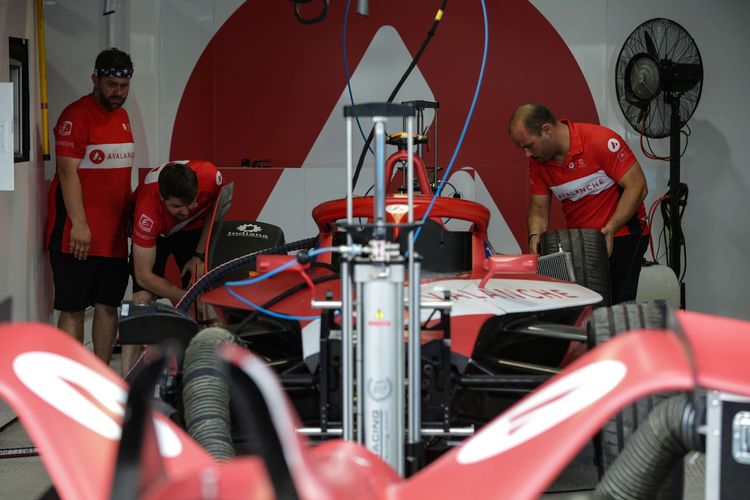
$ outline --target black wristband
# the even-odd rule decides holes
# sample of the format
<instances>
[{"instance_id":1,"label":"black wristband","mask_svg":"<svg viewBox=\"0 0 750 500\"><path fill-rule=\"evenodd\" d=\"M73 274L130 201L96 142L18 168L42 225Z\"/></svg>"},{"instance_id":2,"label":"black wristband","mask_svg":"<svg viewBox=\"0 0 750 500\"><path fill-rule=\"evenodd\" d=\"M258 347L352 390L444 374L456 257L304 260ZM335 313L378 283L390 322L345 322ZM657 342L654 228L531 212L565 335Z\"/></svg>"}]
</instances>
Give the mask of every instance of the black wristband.
<instances>
[{"instance_id":1,"label":"black wristband","mask_svg":"<svg viewBox=\"0 0 750 500\"><path fill-rule=\"evenodd\" d=\"M193 252L193 257L196 257L205 262L205 253L196 251Z\"/></svg>"}]
</instances>

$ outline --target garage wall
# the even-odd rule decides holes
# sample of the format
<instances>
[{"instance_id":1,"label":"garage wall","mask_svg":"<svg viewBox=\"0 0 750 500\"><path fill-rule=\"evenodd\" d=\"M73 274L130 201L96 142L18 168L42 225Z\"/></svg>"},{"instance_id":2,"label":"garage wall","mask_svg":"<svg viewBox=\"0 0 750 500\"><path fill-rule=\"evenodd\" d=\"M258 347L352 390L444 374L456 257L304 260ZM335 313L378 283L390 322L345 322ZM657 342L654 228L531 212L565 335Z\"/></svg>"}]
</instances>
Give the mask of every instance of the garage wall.
<instances>
[{"instance_id":1,"label":"garage wall","mask_svg":"<svg viewBox=\"0 0 750 500\"><path fill-rule=\"evenodd\" d=\"M696 41L703 61L705 78L700 102L689 123L692 133L681 163L682 180L691 189L682 223L687 245L686 302L689 309L741 318L750 319L750 302L747 297L746 288L750 275L747 257L750 253L750 236L746 230L749 205L746 194L750 191L750 170L744 157L747 142L743 124L750 111L750 101L745 84L750 76L750 61L746 56L746 47L750 46L750 35L745 24L750 17L750 4L737 0L725 0L709 3L699 1L661 0L657 2L641 0L600 2L595 0L534 0L534 4L555 27L571 48L592 90L601 122L622 134L628 141L646 172L650 190L648 204L668 191L669 163L646 159L640 150L638 135L624 119L616 101L614 86L614 66L622 44L638 25L651 18L664 17L680 23ZM668 139L652 141L658 154L665 155L669 152ZM661 221L657 220L654 235L661 231Z\"/></svg>"},{"instance_id":2,"label":"garage wall","mask_svg":"<svg viewBox=\"0 0 750 500\"><path fill-rule=\"evenodd\" d=\"M101 2L88 0L47 4L51 117L54 121L64 105L90 89L89 76L94 56L110 40L131 53L137 68L128 105L137 142L136 165L142 167L173 159L203 156L228 169L239 167L240 158L271 159L272 167L247 174L252 189L243 192L244 213L288 228L287 240L309 235L312 223L306 215L318 200L341 195L344 137L339 106L347 100L340 49L344 2L334 3L325 22L312 27L296 24L287 2L242 2L238 0L135 0L119 5L118 12L107 20L101 17ZM750 63L740 51L750 42L741 22L748 18L750 6L740 1L722 0L709 4L699 1L533 0L489 1L490 51L484 85L477 110L455 168L466 167L464 194L493 206L493 242L500 251L520 251L525 239L525 161L505 135L508 114L517 103L530 100L546 102L561 116L604 123L625 136L645 169L650 187L649 203L665 192L669 165L647 161L640 152L637 135L625 124L614 98L612 69L622 42L637 25L651 17L668 17L682 24L696 39L704 59L706 78L702 100L690 123L693 133L683 161L683 179L692 189L683 223L687 241L687 304L690 309L750 319L750 309L741 291L750 274L743 258L750 249L750 239L743 225L750 174L740 158L744 143L742 120L750 106L742 90ZM406 88L403 98L432 96L441 101L440 165L448 164L466 113L481 57L481 13L478 2L450 2L440 30ZM420 44L438 1L415 0L397 14L384 1L371 4L369 19L351 13L346 40L356 101L382 100L401 71L393 61L407 60ZM272 92L292 81L287 99L278 99ZM289 68L310 72L306 78L288 75ZM313 59L314 50L324 50L328 59ZM656 143L657 152L666 152L667 144Z\"/></svg>"},{"instance_id":3,"label":"garage wall","mask_svg":"<svg viewBox=\"0 0 750 500\"><path fill-rule=\"evenodd\" d=\"M8 37L29 39L30 116L31 138L30 161L14 164L14 191L0 191L0 302L10 296L12 300L12 320L17 321L48 321L51 311L51 299L48 286L50 275L46 256L42 250L42 242L46 211L46 185L44 177L44 165L41 156L38 126L39 120L39 107L35 29L33 2L25 0L0 1L0 82L9 82L9 52Z\"/></svg>"}]
</instances>

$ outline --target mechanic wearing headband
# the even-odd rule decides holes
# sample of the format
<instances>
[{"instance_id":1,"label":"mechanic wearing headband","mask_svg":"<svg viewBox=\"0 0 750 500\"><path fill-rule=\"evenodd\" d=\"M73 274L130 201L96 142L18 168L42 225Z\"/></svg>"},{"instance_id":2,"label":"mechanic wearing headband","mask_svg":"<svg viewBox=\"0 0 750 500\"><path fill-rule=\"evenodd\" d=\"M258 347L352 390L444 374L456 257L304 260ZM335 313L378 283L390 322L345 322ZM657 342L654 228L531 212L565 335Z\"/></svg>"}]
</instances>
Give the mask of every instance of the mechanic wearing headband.
<instances>
[{"instance_id":1,"label":"mechanic wearing headband","mask_svg":"<svg viewBox=\"0 0 750 500\"><path fill-rule=\"evenodd\" d=\"M645 208L643 203L647 193L646 179L634 155L623 139L612 130L598 125L556 119L546 107L538 104L524 104L516 109L510 121L509 134L514 143L523 150L529 159L530 201L528 213L529 250L536 254L541 236L548 228L551 192L559 199L569 228L585 228L598 229L604 237L608 253L613 303L635 300L643 256L648 243L648 229L645 223Z\"/></svg>"},{"instance_id":2,"label":"mechanic wearing headband","mask_svg":"<svg viewBox=\"0 0 750 500\"><path fill-rule=\"evenodd\" d=\"M92 76L93 91L64 108L55 128L56 173L52 181L48 197L49 209L46 231L46 245L50 252L55 291L55 308L60 310L58 327L83 342L84 311L89 306L95 307L92 331L94 353L108 364L112 353L112 344L117 328L117 310L128 284L127 239L126 233L131 192L131 175L134 147L128 114L122 107L128 95L130 80L133 74L133 65L129 55L115 48L109 48L97 56Z\"/></svg>"}]
</instances>

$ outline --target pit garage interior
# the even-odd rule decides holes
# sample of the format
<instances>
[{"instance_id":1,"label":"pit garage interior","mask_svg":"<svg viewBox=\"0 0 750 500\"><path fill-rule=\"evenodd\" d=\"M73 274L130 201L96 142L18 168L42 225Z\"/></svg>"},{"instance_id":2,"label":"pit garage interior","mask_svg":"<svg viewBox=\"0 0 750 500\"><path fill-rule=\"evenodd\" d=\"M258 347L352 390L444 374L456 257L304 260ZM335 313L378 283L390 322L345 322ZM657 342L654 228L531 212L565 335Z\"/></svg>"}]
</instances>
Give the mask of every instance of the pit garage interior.
<instances>
[{"instance_id":1,"label":"pit garage interior","mask_svg":"<svg viewBox=\"0 0 750 500\"><path fill-rule=\"evenodd\" d=\"M460 490L477 498L654 498L658 491L671 498L746 498L750 480L750 341L748 196L750 172L743 158L747 144L750 3L738 0L441 0L0 0L0 316L5 368L0 371L0 498L250 498L455 498ZM57 164L53 129L65 106L90 92L95 55L110 46L129 53L135 68L126 102L133 138L131 185L134 191L153 167L174 160L209 160L232 187L231 205L220 216L235 241L256 233L275 242L234 249L210 266L265 248L283 246L289 256L302 249L303 261L253 257L253 271L229 279L263 276L261 265L293 269L280 279L300 281L311 258L309 295L317 300L314 337L294 315L267 323L301 341L292 350L275 346L274 331L248 343L272 370L265 372L234 351L236 388L252 378L253 390L231 400L246 412L232 410L232 457L209 454L179 418L145 398L109 399L62 369L56 376L39 354L67 357L78 346L55 347L57 317L45 228L49 211L47 197ZM579 280L549 288L498 285L480 297L519 302L561 301L557 311L534 306L485 315L470 342L454 321L490 280L521 279L528 261L529 160L508 134L510 115L522 103L543 103L559 118L605 126L624 140L644 172L648 190L644 203L650 235L635 302L608 306L583 298L590 288ZM352 307L365 317L369 282L352 262L359 258L393 260L401 280L373 293L395 305L397 323L423 337L391 351L397 384L364 381L363 347L347 362L347 332L360 339ZM186 312L160 298L166 321L181 321L200 310L200 329L213 322L240 328L263 324L225 294L213 302L196 294ZM114 434L78 430L77 409L60 410L38 393L7 396L27 380L76 392L117 428ZM144 408L167 415L189 457L166 457L151 424L135 434L123 422ZM374 422L362 407L390 400L393 392L395 456L364 427ZM108 367L79 353L75 359L125 392L118 347ZM666 452L643 430L657 407L677 442ZM507 360L499 333L542 337L519 345L537 350L521 362ZM409 246L408 202L414 190L414 222L436 207L415 250ZM332 223L347 219L347 179L355 172L353 238ZM561 235L574 246L560 203L553 200L548 232ZM420 156L402 154L391 179L381 179L385 157L410 148ZM459 290L450 259L481 285ZM628 460L617 485L602 486L606 471ZM420 251L425 281L443 287L411 287ZM160 472L148 474L149 444L161 453ZM289 397L295 415L284 434L287 404L272 405L280 396ZM86 310L84 348L90 352L93 310ZM245 297L274 310L273 294ZM407 317L420 300L423 325ZM570 361L567 341L580 344L579 357ZM326 232L328 247L345 248L332 257L321 250ZM281 384L257 382L273 371ZM666 468L658 456L679 454ZM205 296L216 297L222 285L215 283ZM288 245L321 235L316 244ZM370 327L382 326L379 306ZM489 358L505 369L489 370Z\"/></svg>"}]
</instances>

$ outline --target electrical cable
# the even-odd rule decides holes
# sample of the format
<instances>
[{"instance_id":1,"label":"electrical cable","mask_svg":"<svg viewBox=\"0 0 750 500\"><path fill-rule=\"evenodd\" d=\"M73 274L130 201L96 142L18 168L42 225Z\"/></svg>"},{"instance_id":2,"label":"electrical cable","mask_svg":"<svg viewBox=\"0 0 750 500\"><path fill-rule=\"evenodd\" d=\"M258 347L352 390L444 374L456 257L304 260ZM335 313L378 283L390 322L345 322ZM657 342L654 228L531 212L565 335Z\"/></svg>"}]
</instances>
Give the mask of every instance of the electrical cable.
<instances>
[{"instance_id":1,"label":"electrical cable","mask_svg":"<svg viewBox=\"0 0 750 500\"><path fill-rule=\"evenodd\" d=\"M445 10L447 4L447 0L442 0L433 22L426 36L410 64L393 90L387 100L390 104L420 59L427 46L434 35ZM360 155L353 177L352 184L352 189L356 188L357 181L363 165L366 153L374 137L374 126L371 130Z\"/></svg>"},{"instance_id":2,"label":"electrical cable","mask_svg":"<svg viewBox=\"0 0 750 500\"><path fill-rule=\"evenodd\" d=\"M228 293L244 304L249 306L256 310L273 317L283 319L302 321L311 321L317 319L319 316L298 316L275 312L258 305L235 292L232 287L251 285L268 279L299 263L298 259L294 259L268 272L251 279L236 281L227 281L224 286ZM311 250L306 256L311 257L324 253L336 251L338 247L326 247Z\"/></svg>"},{"instance_id":3,"label":"electrical cable","mask_svg":"<svg viewBox=\"0 0 750 500\"><path fill-rule=\"evenodd\" d=\"M453 154L445 171L438 187L422 219L422 224L427 220L435 202L440 195L460 149L473 114L481 87L484 75L488 49L488 27L487 14L485 0L481 0L483 14L484 28L484 43L482 61L477 83L471 105L468 113L461 133ZM421 232L422 225L416 231L412 240L416 241Z\"/></svg>"},{"instance_id":4,"label":"electrical cable","mask_svg":"<svg viewBox=\"0 0 750 500\"><path fill-rule=\"evenodd\" d=\"M328 12L329 4L330 0L323 0L323 5L321 11L315 16L311 18L306 18L301 15L301 4L307 2L295 2L295 17L299 22L303 24L308 25L316 24L322 21L326 18Z\"/></svg>"},{"instance_id":5,"label":"electrical cable","mask_svg":"<svg viewBox=\"0 0 750 500\"><path fill-rule=\"evenodd\" d=\"M347 57L346 44L346 37L351 0L347 0L342 31L342 50L345 73L346 83L350 99L351 105L355 104L350 81L350 76ZM367 140L365 136L358 116L354 116L361 136L363 140ZM374 154L373 150L368 145L367 147L373 155Z\"/></svg>"}]
</instances>

